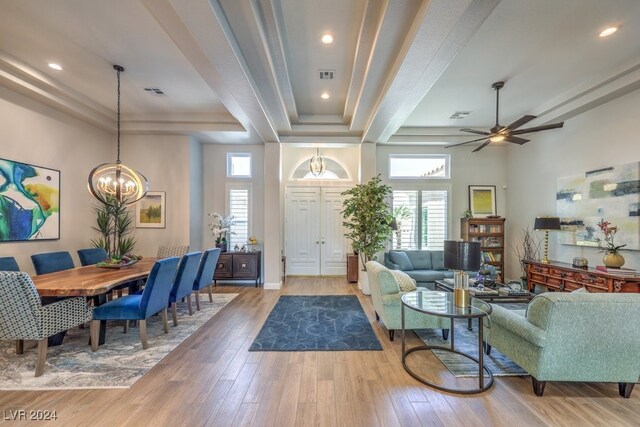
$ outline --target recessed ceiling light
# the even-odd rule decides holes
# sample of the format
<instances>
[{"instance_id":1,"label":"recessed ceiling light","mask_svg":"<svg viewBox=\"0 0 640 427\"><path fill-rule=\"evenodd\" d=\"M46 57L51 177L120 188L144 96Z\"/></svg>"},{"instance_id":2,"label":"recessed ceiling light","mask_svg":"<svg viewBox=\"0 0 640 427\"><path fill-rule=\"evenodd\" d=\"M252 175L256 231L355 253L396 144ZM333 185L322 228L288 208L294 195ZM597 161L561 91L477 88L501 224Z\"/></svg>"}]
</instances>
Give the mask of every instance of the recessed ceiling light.
<instances>
[{"instance_id":1,"label":"recessed ceiling light","mask_svg":"<svg viewBox=\"0 0 640 427\"><path fill-rule=\"evenodd\" d=\"M334 39L333 35L329 33L326 33L322 36L321 41L325 44L329 44L333 43Z\"/></svg>"},{"instance_id":2,"label":"recessed ceiling light","mask_svg":"<svg viewBox=\"0 0 640 427\"><path fill-rule=\"evenodd\" d=\"M620 26L613 26L609 27L600 32L599 35L601 37L606 37L611 35L618 31L619 27Z\"/></svg>"},{"instance_id":3,"label":"recessed ceiling light","mask_svg":"<svg viewBox=\"0 0 640 427\"><path fill-rule=\"evenodd\" d=\"M325 92L324 92L321 94L321 98L324 99L329 99L330 97L329 93Z\"/></svg>"},{"instance_id":4,"label":"recessed ceiling light","mask_svg":"<svg viewBox=\"0 0 640 427\"><path fill-rule=\"evenodd\" d=\"M62 66L56 63L49 63L48 66L53 69L57 71L61 71L63 69Z\"/></svg>"}]
</instances>

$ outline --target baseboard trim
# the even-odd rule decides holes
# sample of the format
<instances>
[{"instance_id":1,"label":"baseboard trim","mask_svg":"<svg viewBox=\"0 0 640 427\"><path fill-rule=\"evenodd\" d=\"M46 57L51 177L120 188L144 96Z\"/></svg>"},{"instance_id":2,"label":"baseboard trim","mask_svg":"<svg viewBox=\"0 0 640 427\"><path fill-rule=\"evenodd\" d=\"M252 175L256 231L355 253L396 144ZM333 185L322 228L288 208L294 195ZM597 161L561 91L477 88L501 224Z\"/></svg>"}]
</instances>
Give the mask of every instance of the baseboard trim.
<instances>
[{"instance_id":1,"label":"baseboard trim","mask_svg":"<svg viewBox=\"0 0 640 427\"><path fill-rule=\"evenodd\" d=\"M266 290L277 290L282 288L282 282L280 281L281 282L265 283L264 282L263 288Z\"/></svg>"}]
</instances>

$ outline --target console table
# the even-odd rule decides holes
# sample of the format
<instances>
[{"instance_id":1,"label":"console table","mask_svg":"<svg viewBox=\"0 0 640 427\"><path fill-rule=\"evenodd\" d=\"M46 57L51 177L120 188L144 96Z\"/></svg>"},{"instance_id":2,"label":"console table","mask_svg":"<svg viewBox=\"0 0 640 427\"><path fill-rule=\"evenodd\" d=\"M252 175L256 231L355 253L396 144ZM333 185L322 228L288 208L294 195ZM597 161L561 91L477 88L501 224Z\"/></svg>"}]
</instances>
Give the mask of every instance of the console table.
<instances>
[{"instance_id":1,"label":"console table","mask_svg":"<svg viewBox=\"0 0 640 427\"><path fill-rule=\"evenodd\" d=\"M640 292L640 276L619 275L612 272L604 272L591 268L586 269L573 267L571 264L552 261L548 263L544 263L537 261L527 260L527 282L530 293L534 291L535 285L545 286L550 291L571 291L584 287L590 292L611 292L636 293Z\"/></svg>"},{"instance_id":2,"label":"console table","mask_svg":"<svg viewBox=\"0 0 640 427\"><path fill-rule=\"evenodd\" d=\"M213 278L216 285L219 280L251 280L255 281L255 286L258 287L261 280L261 251L254 252L224 252L220 254Z\"/></svg>"}]
</instances>

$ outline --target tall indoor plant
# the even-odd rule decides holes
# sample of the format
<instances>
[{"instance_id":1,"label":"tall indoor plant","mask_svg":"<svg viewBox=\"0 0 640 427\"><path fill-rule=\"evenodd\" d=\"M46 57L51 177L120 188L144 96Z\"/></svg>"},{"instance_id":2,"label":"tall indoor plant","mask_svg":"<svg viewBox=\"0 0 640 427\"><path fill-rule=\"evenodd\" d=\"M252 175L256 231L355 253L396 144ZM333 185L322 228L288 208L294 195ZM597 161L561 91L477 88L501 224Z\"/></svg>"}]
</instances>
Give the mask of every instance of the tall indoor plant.
<instances>
[{"instance_id":1,"label":"tall indoor plant","mask_svg":"<svg viewBox=\"0 0 640 427\"><path fill-rule=\"evenodd\" d=\"M360 184L342 193L346 198L343 203L342 213L344 220L343 225L349 231L345 236L352 241L354 251L359 254L364 270L366 262L374 260L377 252L384 250L392 232L390 225L393 218L391 214L387 201L391 188L381 182L380 174L364 184ZM361 285L365 294L369 293L367 282L366 288Z\"/></svg>"},{"instance_id":2,"label":"tall indoor plant","mask_svg":"<svg viewBox=\"0 0 640 427\"><path fill-rule=\"evenodd\" d=\"M131 235L133 231L134 225L133 217L129 209L125 204L117 203L110 204L102 202L94 207L96 214L96 226L91 227L100 234L99 238L90 240L94 247L104 248L111 258L120 258L123 256L132 254L134 248L136 243L135 238Z\"/></svg>"}]
</instances>

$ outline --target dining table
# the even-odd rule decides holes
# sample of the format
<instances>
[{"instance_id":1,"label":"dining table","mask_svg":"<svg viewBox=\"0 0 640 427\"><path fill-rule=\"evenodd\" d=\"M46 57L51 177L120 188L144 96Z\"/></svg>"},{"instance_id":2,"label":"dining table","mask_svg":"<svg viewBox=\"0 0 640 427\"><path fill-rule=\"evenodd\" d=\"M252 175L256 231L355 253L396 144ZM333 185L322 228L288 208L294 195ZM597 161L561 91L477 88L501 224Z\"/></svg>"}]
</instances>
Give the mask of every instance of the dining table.
<instances>
[{"instance_id":1,"label":"dining table","mask_svg":"<svg viewBox=\"0 0 640 427\"><path fill-rule=\"evenodd\" d=\"M81 267L33 276L32 280L44 304L70 297L83 297L92 299L95 306L101 305L107 302L107 295L115 289L130 285L130 291L135 287L135 283L147 277L157 259L153 257L144 257L134 264L118 268L110 267L99 267L95 265ZM49 338L49 346L61 345L66 331ZM106 322L102 321L100 327L99 344L105 343Z\"/></svg>"}]
</instances>

